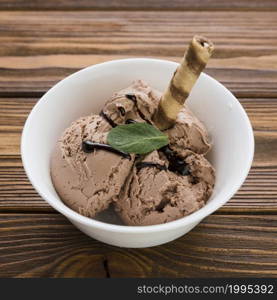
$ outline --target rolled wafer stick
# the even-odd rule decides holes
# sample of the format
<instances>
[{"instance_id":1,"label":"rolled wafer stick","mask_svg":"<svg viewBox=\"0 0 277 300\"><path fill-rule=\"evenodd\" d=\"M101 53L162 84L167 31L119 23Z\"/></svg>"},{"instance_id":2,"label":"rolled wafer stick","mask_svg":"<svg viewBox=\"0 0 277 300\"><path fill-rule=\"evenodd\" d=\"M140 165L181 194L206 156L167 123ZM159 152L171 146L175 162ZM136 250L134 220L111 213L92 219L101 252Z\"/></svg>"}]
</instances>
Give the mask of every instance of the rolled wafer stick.
<instances>
[{"instance_id":1,"label":"rolled wafer stick","mask_svg":"<svg viewBox=\"0 0 277 300\"><path fill-rule=\"evenodd\" d=\"M157 110L153 118L154 123L159 129L164 130L173 126L177 118L177 116L186 100L192 88L211 56L214 49L213 43L204 37L200 36L194 36L179 66L176 70L167 89L161 99Z\"/></svg>"}]
</instances>

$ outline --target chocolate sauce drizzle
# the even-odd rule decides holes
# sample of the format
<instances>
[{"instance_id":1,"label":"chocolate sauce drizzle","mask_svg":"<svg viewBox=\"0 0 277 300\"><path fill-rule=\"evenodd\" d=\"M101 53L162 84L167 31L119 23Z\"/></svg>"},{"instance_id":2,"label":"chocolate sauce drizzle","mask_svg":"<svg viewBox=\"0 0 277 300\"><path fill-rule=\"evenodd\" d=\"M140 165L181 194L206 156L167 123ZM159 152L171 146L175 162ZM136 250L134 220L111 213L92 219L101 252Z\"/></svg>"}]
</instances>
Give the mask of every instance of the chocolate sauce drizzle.
<instances>
[{"instance_id":1,"label":"chocolate sauce drizzle","mask_svg":"<svg viewBox=\"0 0 277 300\"><path fill-rule=\"evenodd\" d=\"M169 162L168 170L173 172L178 173L181 175L186 176L190 175L189 167L187 163L180 157L167 145L159 149L159 151L163 152L164 154L167 158Z\"/></svg>"},{"instance_id":2,"label":"chocolate sauce drizzle","mask_svg":"<svg viewBox=\"0 0 277 300\"><path fill-rule=\"evenodd\" d=\"M125 94L125 97L130 100L134 102L136 105L137 103L137 99L135 94Z\"/></svg>"},{"instance_id":3,"label":"chocolate sauce drizzle","mask_svg":"<svg viewBox=\"0 0 277 300\"><path fill-rule=\"evenodd\" d=\"M186 176L191 175L190 172L188 164L180 157L168 146L165 146L161 148L160 147L159 151L163 152L167 158L169 163L168 167L165 166L160 164L149 162L138 162L136 165L137 168L140 169L147 167L155 167L159 169L160 170L169 170L169 171L177 173L183 176Z\"/></svg>"},{"instance_id":4,"label":"chocolate sauce drizzle","mask_svg":"<svg viewBox=\"0 0 277 300\"><path fill-rule=\"evenodd\" d=\"M92 152L96 149L104 150L115 153L116 154L120 155L125 158L128 158L130 161L131 159L131 158L130 154L126 153L127 152L120 151L111 147L110 145L98 143L95 143L91 141L83 141L82 146L82 150L87 153L91 153Z\"/></svg>"},{"instance_id":5,"label":"chocolate sauce drizzle","mask_svg":"<svg viewBox=\"0 0 277 300\"><path fill-rule=\"evenodd\" d=\"M137 109L139 115L143 120L149 124L151 124L151 122L147 119L146 118L143 113L142 113L138 107L136 95L134 94L125 94L125 97L130 100L134 103Z\"/></svg>"},{"instance_id":6,"label":"chocolate sauce drizzle","mask_svg":"<svg viewBox=\"0 0 277 300\"><path fill-rule=\"evenodd\" d=\"M138 168L139 170L146 167L154 167L159 169L160 170L165 170L166 172L167 168L165 165L157 164L159 163L147 162L140 162L136 163L137 170Z\"/></svg>"},{"instance_id":7,"label":"chocolate sauce drizzle","mask_svg":"<svg viewBox=\"0 0 277 300\"><path fill-rule=\"evenodd\" d=\"M113 126L113 128L117 126L117 124L111 119L102 111L100 112L100 116L101 116L109 123L112 128Z\"/></svg>"},{"instance_id":8,"label":"chocolate sauce drizzle","mask_svg":"<svg viewBox=\"0 0 277 300\"><path fill-rule=\"evenodd\" d=\"M125 124L133 124L138 122L132 119L127 119L125 122Z\"/></svg>"},{"instance_id":9,"label":"chocolate sauce drizzle","mask_svg":"<svg viewBox=\"0 0 277 300\"><path fill-rule=\"evenodd\" d=\"M126 112L124 108L125 107L118 107L118 109L121 115L124 116L125 116Z\"/></svg>"}]
</instances>

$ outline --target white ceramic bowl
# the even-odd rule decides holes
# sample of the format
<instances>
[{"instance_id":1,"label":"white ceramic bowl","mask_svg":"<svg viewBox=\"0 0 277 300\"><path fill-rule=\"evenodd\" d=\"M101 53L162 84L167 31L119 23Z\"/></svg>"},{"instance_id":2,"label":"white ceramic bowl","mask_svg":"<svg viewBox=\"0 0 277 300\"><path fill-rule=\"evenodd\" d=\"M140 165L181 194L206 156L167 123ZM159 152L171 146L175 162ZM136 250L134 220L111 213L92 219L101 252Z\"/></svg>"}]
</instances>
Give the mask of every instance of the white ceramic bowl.
<instances>
[{"instance_id":1,"label":"white ceramic bowl","mask_svg":"<svg viewBox=\"0 0 277 300\"><path fill-rule=\"evenodd\" d=\"M62 80L48 91L37 103L30 114L25 124L22 136L21 149L23 163L26 173L37 192L55 209L64 215L78 228L89 236L108 244L124 247L148 247L166 243L179 237L191 230L204 218L212 213L226 203L239 188L247 176L253 159L254 143L252 127L244 110L236 98L221 84L206 74L202 74L193 89L187 102L189 106L199 119L204 122L212 138L213 147L208 157L216 170L216 181L214 191L207 204L195 213L175 221L160 225L146 226L125 226L105 223L82 216L63 204L52 184L49 168L49 162L52 149L65 128L69 126L72 121L93 112L98 113L105 102L114 92L128 86L134 79L143 79L153 87L161 91L165 90L178 64L170 61L138 58L112 61L88 67Z\"/></svg>"}]
</instances>

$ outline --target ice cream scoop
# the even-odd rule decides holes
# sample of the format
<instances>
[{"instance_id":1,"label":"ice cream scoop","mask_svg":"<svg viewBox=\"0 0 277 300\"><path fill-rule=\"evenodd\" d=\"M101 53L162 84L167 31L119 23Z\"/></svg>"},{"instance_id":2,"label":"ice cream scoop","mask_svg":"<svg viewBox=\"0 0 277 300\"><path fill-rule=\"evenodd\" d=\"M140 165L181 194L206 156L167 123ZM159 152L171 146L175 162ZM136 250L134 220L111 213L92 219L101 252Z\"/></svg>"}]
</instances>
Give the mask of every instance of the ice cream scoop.
<instances>
[{"instance_id":1,"label":"ice cream scoop","mask_svg":"<svg viewBox=\"0 0 277 300\"><path fill-rule=\"evenodd\" d=\"M101 115L114 127L120 124L128 124L136 122L146 122L153 124L153 116L158 107L159 102L162 96L162 93L150 87L147 83L142 80L135 80L132 85L114 94L108 101L103 108ZM181 153L183 149L189 149L197 153L204 154L208 152L211 146L209 140L208 133L205 127L195 116L185 103L184 105L178 114L174 126L166 131L165 132L169 137L173 149L179 153Z\"/></svg>"},{"instance_id":2,"label":"ice cream scoop","mask_svg":"<svg viewBox=\"0 0 277 300\"><path fill-rule=\"evenodd\" d=\"M190 214L203 206L210 196L213 188L215 177L213 168L207 160L201 155L188 151L187 156L183 158L188 167L188 172L186 176L168 170L169 163L165 156L162 152L155 151L148 155L140 162L136 163L132 170L118 199L115 203L116 210L125 224L138 226L160 224L175 220Z\"/></svg>"},{"instance_id":3,"label":"ice cream scoop","mask_svg":"<svg viewBox=\"0 0 277 300\"><path fill-rule=\"evenodd\" d=\"M161 97L161 93L158 91L150 87L147 83L142 80L136 80L128 87L118 92L114 93L112 97L106 103L101 111L101 115L109 122L112 127L132 121L152 123L152 117L154 113L158 106L159 101Z\"/></svg>"},{"instance_id":4,"label":"ice cream scoop","mask_svg":"<svg viewBox=\"0 0 277 300\"><path fill-rule=\"evenodd\" d=\"M51 163L51 175L53 183L57 192L61 198L69 207L83 215L93 217L99 212L105 210L109 205L118 195L125 180L131 169L134 159L134 155L125 155L113 152L101 145L106 143L107 133L111 127L107 121L98 115L91 115L79 119L74 122L67 128L58 142L52 156ZM97 143L98 147L93 146L92 142ZM85 141L91 142L86 146Z\"/></svg>"},{"instance_id":5,"label":"ice cream scoop","mask_svg":"<svg viewBox=\"0 0 277 300\"><path fill-rule=\"evenodd\" d=\"M168 135L171 147L174 151L180 155L184 155L184 154L188 149L196 153L201 154L205 154L211 149L211 145L209 135L205 127L201 121L193 114L185 103L183 107L177 116L174 126L164 132Z\"/></svg>"}]
</instances>

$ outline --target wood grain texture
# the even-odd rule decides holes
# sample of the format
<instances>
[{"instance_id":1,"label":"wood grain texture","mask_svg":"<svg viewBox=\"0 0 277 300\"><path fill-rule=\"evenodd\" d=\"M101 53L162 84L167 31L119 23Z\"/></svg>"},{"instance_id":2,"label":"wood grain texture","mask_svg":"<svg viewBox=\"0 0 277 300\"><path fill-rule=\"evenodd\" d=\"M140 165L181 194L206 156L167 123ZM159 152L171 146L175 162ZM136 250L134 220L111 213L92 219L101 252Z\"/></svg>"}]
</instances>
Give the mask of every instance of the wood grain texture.
<instances>
[{"instance_id":1,"label":"wood grain texture","mask_svg":"<svg viewBox=\"0 0 277 300\"><path fill-rule=\"evenodd\" d=\"M79 1L68 0L46 1L2 0L0 4L0 221L0 277L277 277L277 84L277 1L273 0L200 0L147 1L143 0ZM254 163L247 179L236 195L223 207L213 215L207 218L191 232L183 237L166 245L145 249L122 249L106 245L87 237L73 227L63 216L58 214L35 192L27 178L22 166L19 148L21 131L26 118L36 101L54 84L66 76L86 66L114 59L134 57L150 57L167 59L179 62L190 39L196 33L206 35L216 43L216 51L206 71L225 85L237 96L249 115L255 132L256 145Z\"/></svg>"},{"instance_id":2,"label":"wood grain texture","mask_svg":"<svg viewBox=\"0 0 277 300\"><path fill-rule=\"evenodd\" d=\"M249 115L255 133L256 147L256 151L253 166L247 179L242 187L238 192L224 207L221 211L245 211L245 209L258 209L266 211L270 210L277 211L277 103L276 99L259 98L257 99L241 98L240 101ZM30 111L38 99L36 98L0 98L0 202L0 211L54 211L40 197L32 187L24 172L20 158L20 138L23 125Z\"/></svg>"},{"instance_id":3,"label":"wood grain texture","mask_svg":"<svg viewBox=\"0 0 277 300\"><path fill-rule=\"evenodd\" d=\"M238 96L243 97L277 97L277 89L276 85L277 75L276 67L277 45L277 12L213 12L212 19L210 12L201 11L193 12L183 12L131 11L127 13L120 11L98 11L71 12L50 11L44 12L1 11L0 16L0 95L41 95L55 83L71 73L85 66L112 59L127 57L147 57L166 58L179 61L184 52L184 48L195 33L206 35L216 43L216 50L207 72L219 80Z\"/></svg>"},{"instance_id":4,"label":"wood grain texture","mask_svg":"<svg viewBox=\"0 0 277 300\"><path fill-rule=\"evenodd\" d=\"M32 0L28 1L20 0L2 0L0 3L0 9L33 9L40 10L38 9L69 10L77 9L82 10L92 9L113 10L141 10L139 9L147 10L151 9L160 10L178 10L182 9L189 10L227 10L272 10L277 9L276 1L272 0L265 0L261 1L257 0L235 0L231 1L225 0L175 0L171 1L161 0L153 0L149 1L145 0L80 0L77 1L73 0L50 0L46 1Z\"/></svg>"},{"instance_id":5,"label":"wood grain texture","mask_svg":"<svg viewBox=\"0 0 277 300\"><path fill-rule=\"evenodd\" d=\"M248 216L242 215L214 215L210 216L188 234L170 243L157 247L142 249L126 249L105 245L86 236L74 228L63 216L54 214L1 214L0 219L0 277L139 277L277 277L277 241L276 237L277 229L277 216L263 215Z\"/></svg>"}]
</instances>

